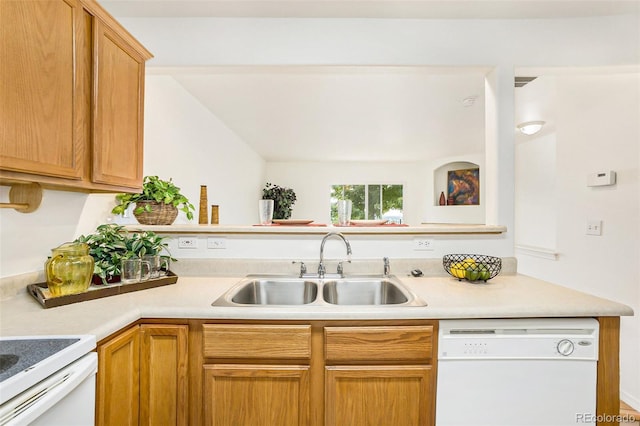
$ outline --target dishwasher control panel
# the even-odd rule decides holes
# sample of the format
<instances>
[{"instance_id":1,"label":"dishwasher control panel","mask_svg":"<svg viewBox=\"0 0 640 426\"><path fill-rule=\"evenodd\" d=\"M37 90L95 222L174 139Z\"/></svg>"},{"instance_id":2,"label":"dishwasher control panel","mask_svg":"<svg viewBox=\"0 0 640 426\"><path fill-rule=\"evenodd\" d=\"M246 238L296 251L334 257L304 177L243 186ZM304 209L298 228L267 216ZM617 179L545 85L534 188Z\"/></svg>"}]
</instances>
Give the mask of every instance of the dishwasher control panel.
<instances>
[{"instance_id":1,"label":"dishwasher control panel","mask_svg":"<svg viewBox=\"0 0 640 426\"><path fill-rule=\"evenodd\" d=\"M519 319L497 320L444 320L440 321L439 344L439 359L555 359L592 360L598 358L598 324L595 319L585 318L574 319L570 318L561 319Z\"/></svg>"}]
</instances>

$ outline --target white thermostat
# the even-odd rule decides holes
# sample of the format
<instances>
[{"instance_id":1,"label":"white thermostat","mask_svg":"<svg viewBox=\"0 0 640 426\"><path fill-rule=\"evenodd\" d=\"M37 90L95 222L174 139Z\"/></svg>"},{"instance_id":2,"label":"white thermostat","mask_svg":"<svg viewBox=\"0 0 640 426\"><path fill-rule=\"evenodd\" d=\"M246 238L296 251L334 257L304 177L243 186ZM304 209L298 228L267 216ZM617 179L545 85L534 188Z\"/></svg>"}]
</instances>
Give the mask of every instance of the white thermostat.
<instances>
[{"instance_id":1,"label":"white thermostat","mask_svg":"<svg viewBox=\"0 0 640 426\"><path fill-rule=\"evenodd\" d=\"M604 171L602 172L593 173L588 175L588 180L587 184L589 187L602 186L607 186L616 184L616 171Z\"/></svg>"}]
</instances>

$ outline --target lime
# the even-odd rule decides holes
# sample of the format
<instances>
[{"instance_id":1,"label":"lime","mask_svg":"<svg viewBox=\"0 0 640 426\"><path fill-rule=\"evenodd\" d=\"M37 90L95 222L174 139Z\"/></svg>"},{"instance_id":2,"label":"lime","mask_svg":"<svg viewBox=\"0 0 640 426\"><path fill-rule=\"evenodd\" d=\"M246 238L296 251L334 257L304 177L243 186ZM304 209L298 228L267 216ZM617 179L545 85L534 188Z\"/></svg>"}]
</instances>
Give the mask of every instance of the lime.
<instances>
[{"instance_id":1,"label":"lime","mask_svg":"<svg viewBox=\"0 0 640 426\"><path fill-rule=\"evenodd\" d=\"M479 279L480 273L480 271L474 266L467 267L465 273L465 278L471 281L475 281Z\"/></svg>"},{"instance_id":2,"label":"lime","mask_svg":"<svg viewBox=\"0 0 640 426\"><path fill-rule=\"evenodd\" d=\"M485 281L489 279L490 279L490 275L491 275L489 270L485 264L480 264L478 268L478 277L477 279Z\"/></svg>"}]
</instances>

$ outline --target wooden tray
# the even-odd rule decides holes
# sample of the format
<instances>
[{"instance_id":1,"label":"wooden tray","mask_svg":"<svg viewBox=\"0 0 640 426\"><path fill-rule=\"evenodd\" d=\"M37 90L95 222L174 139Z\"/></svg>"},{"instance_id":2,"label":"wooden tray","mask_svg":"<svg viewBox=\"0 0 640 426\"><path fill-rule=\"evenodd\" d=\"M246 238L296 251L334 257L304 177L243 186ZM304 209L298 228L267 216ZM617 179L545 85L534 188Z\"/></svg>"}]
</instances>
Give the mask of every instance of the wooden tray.
<instances>
[{"instance_id":1,"label":"wooden tray","mask_svg":"<svg viewBox=\"0 0 640 426\"><path fill-rule=\"evenodd\" d=\"M164 277L131 284L118 284L96 285L92 284L86 292L77 294L54 297L51 296L46 283L38 283L27 285L27 291L45 308L49 308L117 295L177 283L178 276L169 270L168 275Z\"/></svg>"}]
</instances>

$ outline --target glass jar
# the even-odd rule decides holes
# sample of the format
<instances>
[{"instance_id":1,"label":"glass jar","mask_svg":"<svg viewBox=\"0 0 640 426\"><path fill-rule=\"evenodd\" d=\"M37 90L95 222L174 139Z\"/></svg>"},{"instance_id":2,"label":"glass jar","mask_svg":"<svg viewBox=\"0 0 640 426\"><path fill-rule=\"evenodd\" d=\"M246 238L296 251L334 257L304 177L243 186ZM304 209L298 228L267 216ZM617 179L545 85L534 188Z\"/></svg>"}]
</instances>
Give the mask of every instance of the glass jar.
<instances>
[{"instance_id":1,"label":"glass jar","mask_svg":"<svg viewBox=\"0 0 640 426\"><path fill-rule=\"evenodd\" d=\"M89 288L93 274L94 266L94 259L89 253L89 246L85 243L78 243L73 242L66 243L52 250L52 256L45 264L45 272L49 291L53 297L81 293L85 291Z\"/></svg>"}]
</instances>

